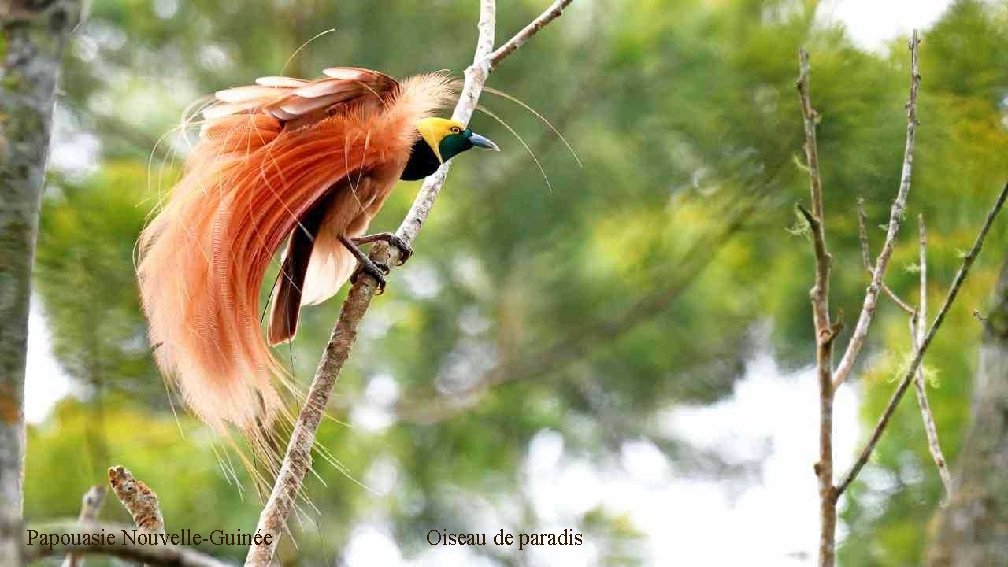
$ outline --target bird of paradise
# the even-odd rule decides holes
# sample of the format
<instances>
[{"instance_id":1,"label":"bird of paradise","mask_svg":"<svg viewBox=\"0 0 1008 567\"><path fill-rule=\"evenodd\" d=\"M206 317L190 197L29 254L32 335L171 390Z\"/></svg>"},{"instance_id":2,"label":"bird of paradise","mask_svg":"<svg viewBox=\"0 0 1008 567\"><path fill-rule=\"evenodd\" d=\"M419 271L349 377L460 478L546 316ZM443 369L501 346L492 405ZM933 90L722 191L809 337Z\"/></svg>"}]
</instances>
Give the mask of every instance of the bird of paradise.
<instances>
[{"instance_id":1,"label":"bird of paradise","mask_svg":"<svg viewBox=\"0 0 1008 567\"><path fill-rule=\"evenodd\" d=\"M340 67L325 69L323 78L307 80L278 76L258 78L254 84L219 91L204 111L200 138L185 162L184 172L162 208L139 237L138 281L159 368L178 388L189 407L210 426L223 431L233 424L261 446L266 441L261 430L281 413L284 403L276 385L290 386L289 378L267 345L290 340L296 332L301 306L320 303L333 296L354 273L368 273L383 287L388 267L371 262L359 246L382 240L399 247L404 260L412 251L391 233L366 234L371 219L378 213L398 180L419 180L453 157L474 147L498 150L497 145L458 122L433 116L453 95L453 81L444 73L419 75L400 81L370 69ZM286 239L286 247L272 297L272 310L266 334L261 330L259 296L268 265Z\"/></svg>"}]
</instances>

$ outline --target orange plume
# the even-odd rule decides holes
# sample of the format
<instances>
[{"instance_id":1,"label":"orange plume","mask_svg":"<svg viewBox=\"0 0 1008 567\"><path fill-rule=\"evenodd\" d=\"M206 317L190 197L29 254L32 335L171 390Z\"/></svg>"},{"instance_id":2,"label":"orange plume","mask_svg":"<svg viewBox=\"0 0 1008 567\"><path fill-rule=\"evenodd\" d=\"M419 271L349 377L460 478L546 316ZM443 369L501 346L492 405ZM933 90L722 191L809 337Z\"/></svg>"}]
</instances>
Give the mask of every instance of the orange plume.
<instances>
[{"instance_id":1,"label":"orange plume","mask_svg":"<svg viewBox=\"0 0 1008 567\"><path fill-rule=\"evenodd\" d=\"M419 75L401 82L374 71L352 68L325 69L326 77L312 81L281 77L263 77L254 84L218 92L213 103L204 109L201 135L186 162L184 173L164 205L139 238L138 280L159 368L178 387L188 405L208 424L221 431L233 424L263 448L260 424L272 423L284 406L274 382L290 386L287 373L272 355L261 330L259 295L268 266L283 241L291 236L276 293L270 339L275 343L293 336L300 304L319 302L337 293L356 263L336 237L361 235L404 169L419 135L415 124L449 101L453 84L445 74Z\"/></svg>"}]
</instances>

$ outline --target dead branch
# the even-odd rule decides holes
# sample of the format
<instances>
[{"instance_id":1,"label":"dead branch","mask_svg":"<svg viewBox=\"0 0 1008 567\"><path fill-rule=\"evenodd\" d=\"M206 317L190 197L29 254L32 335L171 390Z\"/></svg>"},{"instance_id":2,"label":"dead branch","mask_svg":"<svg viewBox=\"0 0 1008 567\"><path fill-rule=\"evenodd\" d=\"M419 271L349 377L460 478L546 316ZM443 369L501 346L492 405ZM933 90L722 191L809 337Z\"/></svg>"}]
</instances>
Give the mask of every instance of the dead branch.
<instances>
[{"instance_id":1,"label":"dead branch","mask_svg":"<svg viewBox=\"0 0 1008 567\"><path fill-rule=\"evenodd\" d=\"M552 5L504 44L492 52L489 58L491 67L495 67L504 59L520 47L530 38L555 19L560 17L563 11L574 0L555 0Z\"/></svg>"},{"instance_id":2,"label":"dead branch","mask_svg":"<svg viewBox=\"0 0 1008 567\"><path fill-rule=\"evenodd\" d=\"M1008 183L1006 183L992 208L988 211L985 221L970 250L964 258L942 305L936 317L916 349L915 354L908 368L903 374L897 387L858 457L845 474L837 487L838 496L844 492L866 464L900 401L917 373L919 366L937 331L940 327L957 296L977 256L994 221L1001 210L1008 195Z\"/></svg>"},{"instance_id":3,"label":"dead branch","mask_svg":"<svg viewBox=\"0 0 1008 567\"><path fill-rule=\"evenodd\" d=\"M864 199L858 198L858 217L859 237L861 249L863 266L871 279L874 272L873 266L870 257L870 245L866 228L866 213L864 207ZM912 317L916 314L916 310L905 301L898 296L883 280L881 283L882 289L891 300L901 309Z\"/></svg>"},{"instance_id":4,"label":"dead branch","mask_svg":"<svg viewBox=\"0 0 1008 567\"><path fill-rule=\"evenodd\" d=\"M82 499L82 506L78 521L80 524L85 525L93 523L97 521L100 510L107 494L107 488L101 485L94 485L84 495ZM63 563L63 567L80 567L81 563L79 554L71 553L66 556Z\"/></svg>"},{"instance_id":5,"label":"dead branch","mask_svg":"<svg viewBox=\"0 0 1008 567\"><path fill-rule=\"evenodd\" d=\"M109 481L114 493L132 517L137 528L144 533L164 533L164 522L159 506L157 495L143 482L135 478L130 471L119 465L110 468L108 472Z\"/></svg>"},{"instance_id":6,"label":"dead branch","mask_svg":"<svg viewBox=\"0 0 1008 567\"><path fill-rule=\"evenodd\" d=\"M925 431L929 452L936 467L944 489L946 499L952 494L952 478L942 451L936 425L927 395L927 386L923 366L918 366L914 380L915 392ZM924 335L923 324L915 317L910 320L910 331L915 349L920 349Z\"/></svg>"},{"instance_id":7,"label":"dead branch","mask_svg":"<svg viewBox=\"0 0 1008 567\"><path fill-rule=\"evenodd\" d=\"M53 545L25 544L23 553L28 563L48 557L56 557L66 555L98 555L111 556L143 563L149 565L160 565L178 567L227 567L228 564L193 550L172 545L145 545L129 542L121 533L133 531L132 527L123 525L91 523L87 525L77 525L71 522L32 526L30 530L48 536ZM108 537L104 541L95 535L104 533L116 535L115 540L110 542ZM89 543L84 543L84 536L89 536Z\"/></svg>"},{"instance_id":8,"label":"dead branch","mask_svg":"<svg viewBox=\"0 0 1008 567\"><path fill-rule=\"evenodd\" d=\"M832 416L834 391L832 374L833 370L832 362L835 333L830 321L828 300L831 257L827 250L823 209L822 189L818 161L816 129L818 118L811 101L810 68L808 53L803 48L799 52L799 76L796 84L802 109L805 141L804 148L809 176L811 211L798 206L810 226L815 257L815 275L810 297L812 305L814 330L816 338L816 364L819 387L820 415L819 443L820 447L819 459L813 468L818 480L820 500L820 536L819 557L820 565L832 566L835 560L836 498L833 483Z\"/></svg>"},{"instance_id":9,"label":"dead branch","mask_svg":"<svg viewBox=\"0 0 1008 567\"><path fill-rule=\"evenodd\" d=\"M927 387L923 365L917 369L914 382L916 395L924 426L930 454L936 466L945 491L946 499L951 495L952 487L952 479L940 443L936 424L932 413L927 395ZM910 333L915 348L920 350L924 337L923 322L927 320L927 244L926 231L923 215L918 215L919 237L919 251L920 296L918 311L910 319Z\"/></svg>"},{"instance_id":10,"label":"dead branch","mask_svg":"<svg viewBox=\"0 0 1008 567\"><path fill-rule=\"evenodd\" d=\"M258 521L256 533L273 535L270 545L252 546L246 558L246 566L266 566L270 563L305 476L311 465L311 449L315 442L316 433L336 381L356 339L357 329L375 294L377 281L369 277L360 277L351 288L321 359L292 433L285 456L270 495ZM556 2L541 16L505 44L509 50L494 58L496 0L481 0L478 37L473 63L466 69L463 88L453 114L455 120L468 123L476 107L486 79L495 66L529 38L555 19L570 1ZM429 214L446 178L450 165L450 161L425 180L406 217L395 233L405 244L412 244ZM384 261L393 267L398 261L398 250L378 243L371 251L370 258Z\"/></svg>"},{"instance_id":11,"label":"dead branch","mask_svg":"<svg viewBox=\"0 0 1008 567\"><path fill-rule=\"evenodd\" d=\"M834 377L834 388L843 383L853 367L861 350L877 305L877 300L883 285L884 276L895 245L895 241L901 227L911 182L914 146L917 121L916 115L917 99L921 76L919 72L918 49L920 41L915 29L909 42L909 48L911 56L911 79L909 100L907 104L907 123L905 147L899 189L891 208L885 241L873 266L872 278L866 291L863 306L849 343L836 369Z\"/></svg>"}]
</instances>

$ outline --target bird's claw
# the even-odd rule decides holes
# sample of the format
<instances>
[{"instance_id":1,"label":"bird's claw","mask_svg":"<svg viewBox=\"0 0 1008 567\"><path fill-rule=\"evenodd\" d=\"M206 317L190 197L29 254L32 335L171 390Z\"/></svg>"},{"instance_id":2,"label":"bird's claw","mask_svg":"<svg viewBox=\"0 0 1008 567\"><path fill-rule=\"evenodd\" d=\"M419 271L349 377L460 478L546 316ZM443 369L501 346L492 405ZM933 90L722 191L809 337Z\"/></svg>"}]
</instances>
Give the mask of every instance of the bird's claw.
<instances>
[{"instance_id":1,"label":"bird's claw","mask_svg":"<svg viewBox=\"0 0 1008 567\"><path fill-rule=\"evenodd\" d=\"M387 233L380 233L354 238L351 240L355 245L370 244L379 241L385 242L399 251L397 265L402 265L411 258L414 252L413 248L395 234Z\"/></svg>"},{"instance_id":2,"label":"bird's claw","mask_svg":"<svg viewBox=\"0 0 1008 567\"><path fill-rule=\"evenodd\" d=\"M399 253L397 265L401 266L407 262L412 256L414 252L413 248L399 237L393 234L389 240L389 244L398 249Z\"/></svg>"},{"instance_id":3,"label":"bird's claw","mask_svg":"<svg viewBox=\"0 0 1008 567\"><path fill-rule=\"evenodd\" d=\"M376 295L380 295L384 293L386 285L386 280L385 276L390 272L389 266L382 262L376 262L369 260L366 262L359 262L357 268L351 276L350 281L355 284L358 278L363 274L371 276L376 282Z\"/></svg>"}]
</instances>

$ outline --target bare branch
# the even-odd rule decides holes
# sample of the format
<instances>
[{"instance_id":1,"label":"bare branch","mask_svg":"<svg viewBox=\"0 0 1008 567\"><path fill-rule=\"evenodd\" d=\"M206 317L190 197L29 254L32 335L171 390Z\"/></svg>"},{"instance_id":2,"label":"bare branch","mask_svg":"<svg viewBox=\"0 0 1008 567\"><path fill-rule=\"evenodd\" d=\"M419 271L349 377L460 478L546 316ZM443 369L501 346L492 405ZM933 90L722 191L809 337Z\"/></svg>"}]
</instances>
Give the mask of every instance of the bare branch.
<instances>
[{"instance_id":1,"label":"bare branch","mask_svg":"<svg viewBox=\"0 0 1008 567\"><path fill-rule=\"evenodd\" d=\"M134 528L124 525L91 523L87 525L77 525L69 522L32 526L27 532L30 539L33 531L39 536L45 534L52 545L33 542L24 546L24 556L29 563L46 557L56 557L64 555L102 555L140 562L150 565L160 565L178 567L227 567L228 564L193 550L172 545L145 545L138 543L132 543L123 536L122 532L132 532ZM103 533L116 535L114 541L99 536Z\"/></svg>"},{"instance_id":2,"label":"bare branch","mask_svg":"<svg viewBox=\"0 0 1008 567\"><path fill-rule=\"evenodd\" d=\"M550 7L504 44L493 52L490 56L490 63L491 67L495 67L502 60L520 47L529 39L552 21L560 16L564 9L574 0L556 0Z\"/></svg>"},{"instance_id":3,"label":"bare branch","mask_svg":"<svg viewBox=\"0 0 1008 567\"><path fill-rule=\"evenodd\" d=\"M265 566L270 564L282 531L312 460L311 451L317 431L336 381L356 339L357 329L375 294L377 281L370 277L360 277L351 288L321 359L290 439L284 459L267 502L260 515L256 533L273 536L269 545L252 545L246 558L246 566ZM529 38L555 19L569 2L558 2L506 44L507 50L494 57L496 0L481 0L478 38L472 65L466 69L464 85L453 114L455 120L467 123L475 110L486 79L495 66ZM412 244L429 214L436 198L444 184L450 165L450 161L425 180L407 215L395 233L405 244ZM397 263L399 251L378 242L372 249L370 258L384 261L392 267Z\"/></svg>"},{"instance_id":4,"label":"bare branch","mask_svg":"<svg viewBox=\"0 0 1008 567\"><path fill-rule=\"evenodd\" d=\"M101 509L107 495L107 488L101 485L96 485L91 487L82 499L82 506L78 522L85 523L97 521Z\"/></svg>"},{"instance_id":5,"label":"bare branch","mask_svg":"<svg viewBox=\"0 0 1008 567\"><path fill-rule=\"evenodd\" d=\"M862 260L865 269L871 278L874 272L870 256L870 246L866 226L866 215L864 207L864 200L859 197L858 202L859 237L861 246ZM916 310L908 303L902 299L883 281L881 283L882 289L891 300L906 313L912 317L916 315Z\"/></svg>"},{"instance_id":6,"label":"bare branch","mask_svg":"<svg viewBox=\"0 0 1008 567\"><path fill-rule=\"evenodd\" d=\"M919 240L919 273L920 277L919 292L918 322L922 322L927 320L927 240L926 229L923 214L918 214ZM923 340L923 328L921 327L917 341Z\"/></svg>"},{"instance_id":7,"label":"bare branch","mask_svg":"<svg viewBox=\"0 0 1008 567\"><path fill-rule=\"evenodd\" d=\"M78 521L81 524L86 525L97 521L100 510L107 494L107 488L101 485L94 485L84 495L82 499L82 506ZM63 563L63 567L78 567L81 565L80 554L71 553L66 556Z\"/></svg>"},{"instance_id":8,"label":"bare branch","mask_svg":"<svg viewBox=\"0 0 1008 567\"><path fill-rule=\"evenodd\" d=\"M899 403L917 372L923 358L932 341L935 334L940 327L957 296L974 262L995 219L1000 212L1008 195L1008 183L1006 183L993 206L988 212L986 219L970 250L964 258L942 305L934 321L921 341L908 368L904 373L888 404L873 430L868 441L851 467L844 475L837 487L838 495L843 493L856 477L867 462Z\"/></svg>"},{"instance_id":9,"label":"bare branch","mask_svg":"<svg viewBox=\"0 0 1008 567\"><path fill-rule=\"evenodd\" d=\"M143 482L135 478L130 471L119 465L110 468L108 472L109 482L116 496L131 515L137 527L144 533L164 533L164 522L159 506L157 495Z\"/></svg>"},{"instance_id":10,"label":"bare branch","mask_svg":"<svg viewBox=\"0 0 1008 567\"><path fill-rule=\"evenodd\" d=\"M952 487L952 479L940 445L937 429L927 396L926 383L923 367L918 367L914 381L916 396L924 425L929 451L935 464L944 487L946 498L951 495ZM927 245L926 230L923 215L918 215L919 235L920 296L918 313L910 319L910 330L913 343L916 349L920 349L924 338L923 322L927 320Z\"/></svg>"},{"instance_id":11,"label":"bare branch","mask_svg":"<svg viewBox=\"0 0 1008 567\"><path fill-rule=\"evenodd\" d=\"M800 70L797 86L802 107L805 138L804 149L806 156L810 182L811 212L799 207L811 227L816 263L815 283L811 293L813 305L815 330L818 337L823 337L830 327L828 304L831 258L827 250L823 212L822 193L818 161L816 130L818 115L811 103L811 88L809 82L809 74L810 70L808 54L803 48L799 54Z\"/></svg>"},{"instance_id":12,"label":"bare branch","mask_svg":"<svg viewBox=\"0 0 1008 567\"><path fill-rule=\"evenodd\" d=\"M909 100L907 104L907 125L904 155L902 166L900 187L891 207L890 216L885 240L873 267L872 279L867 289L862 309L847 348L836 369L834 379L834 388L844 382L854 365L862 347L877 305L878 296L883 286L884 276L895 245L895 240L901 227L911 182L913 157L917 120L916 116L917 98L921 78L919 72L918 49L920 41L915 29L908 44L911 55L911 79Z\"/></svg>"},{"instance_id":13,"label":"bare branch","mask_svg":"<svg viewBox=\"0 0 1008 567\"><path fill-rule=\"evenodd\" d=\"M832 414L833 403L832 352L836 332L830 323L828 302L831 259L827 249L823 214L822 189L819 171L816 134L817 114L811 104L810 69L808 53L803 48L799 52L799 76L796 84L802 109L805 139L804 146L810 181L811 212L798 206L811 228L816 267L813 287L810 292L816 341L816 362L819 387L820 415L820 455L813 469L817 477L820 497L820 538L819 557L820 565L831 567L835 561L836 499L833 483Z\"/></svg>"}]
</instances>

